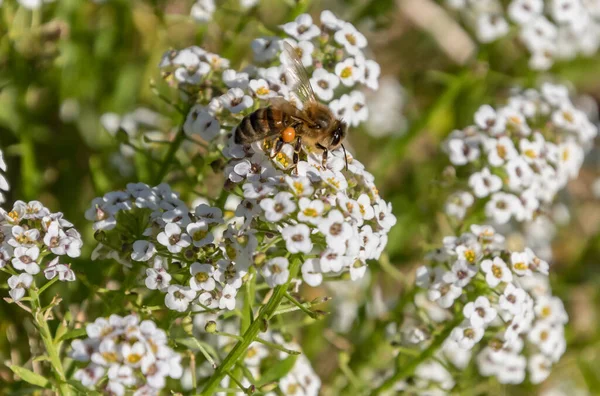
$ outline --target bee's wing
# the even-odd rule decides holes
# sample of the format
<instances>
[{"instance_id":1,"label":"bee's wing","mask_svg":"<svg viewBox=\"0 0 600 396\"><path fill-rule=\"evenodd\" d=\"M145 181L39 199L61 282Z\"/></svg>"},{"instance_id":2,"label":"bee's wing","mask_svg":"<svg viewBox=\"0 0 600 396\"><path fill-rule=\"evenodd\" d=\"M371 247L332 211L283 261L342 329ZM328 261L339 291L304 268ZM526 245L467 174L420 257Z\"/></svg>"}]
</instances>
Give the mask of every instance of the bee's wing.
<instances>
[{"instance_id":1,"label":"bee's wing","mask_svg":"<svg viewBox=\"0 0 600 396\"><path fill-rule=\"evenodd\" d=\"M283 50L285 55L283 59L283 65L287 67L285 75L288 80L290 81L291 91L295 93L303 104L310 102L317 102L316 98L312 88L310 82L307 72L302 63L297 53L289 43L285 42L283 44Z\"/></svg>"},{"instance_id":2,"label":"bee's wing","mask_svg":"<svg viewBox=\"0 0 600 396\"><path fill-rule=\"evenodd\" d=\"M276 96L269 99L270 106L283 112L293 117L304 121L308 121L300 109L298 109L295 105L284 98L280 96Z\"/></svg>"}]
</instances>

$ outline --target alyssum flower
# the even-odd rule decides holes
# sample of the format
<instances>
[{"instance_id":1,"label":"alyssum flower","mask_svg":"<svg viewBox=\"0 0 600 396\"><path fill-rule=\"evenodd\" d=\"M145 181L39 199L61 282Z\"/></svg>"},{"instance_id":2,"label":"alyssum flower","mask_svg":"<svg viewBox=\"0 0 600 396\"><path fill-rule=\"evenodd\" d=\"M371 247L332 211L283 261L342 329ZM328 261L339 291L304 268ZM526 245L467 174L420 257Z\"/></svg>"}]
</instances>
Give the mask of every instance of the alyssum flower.
<instances>
[{"instance_id":1,"label":"alyssum flower","mask_svg":"<svg viewBox=\"0 0 600 396\"><path fill-rule=\"evenodd\" d=\"M475 115L473 125L453 132L445 142L444 147L460 179L464 174L474 197L486 201L485 210L488 217L501 225L513 219L520 222L530 221L540 214L547 213L557 192L566 186L568 181L576 177L582 164L585 151L597 134L597 128L582 111L576 109L570 101L566 87L545 83L539 91L531 89L514 92L506 105L495 109L487 105L482 105ZM447 207L448 213L460 217L464 216L467 207L472 204L473 199L463 194L453 196ZM454 202L461 197L464 205L457 206Z\"/></svg>"},{"instance_id":2,"label":"alyssum flower","mask_svg":"<svg viewBox=\"0 0 600 396\"><path fill-rule=\"evenodd\" d=\"M182 375L181 356L170 348L167 343L168 339L165 331L157 327L153 321L147 320L140 321L139 317L134 314L123 317L116 315L112 315L108 318L99 318L86 326L88 339L72 341L70 355L74 360L86 364L73 373L73 377L88 388L117 395L123 395L130 391L134 391L138 394L156 394L165 387L167 377L179 379ZM104 378L108 380L101 385L96 385Z\"/></svg>"},{"instance_id":3,"label":"alyssum flower","mask_svg":"<svg viewBox=\"0 0 600 396\"><path fill-rule=\"evenodd\" d=\"M474 354L480 374L484 376L495 376L499 382L516 384L524 381L528 369L531 382L538 383L548 377L550 367L557 362L566 349L564 326L568 319L562 303L557 297L552 296L548 283L548 264L539 258L529 248L522 252L507 252L502 245L503 238L490 227L471 226L471 231L456 237L444 238L444 246L429 257L432 263L417 270L417 285L427 291L427 297L448 311L444 320L430 318L428 308L416 308L424 311L420 317L424 322L421 327L431 331L452 321L456 323L437 355L439 359L446 360L461 370Z\"/></svg>"},{"instance_id":4,"label":"alyssum flower","mask_svg":"<svg viewBox=\"0 0 600 396\"><path fill-rule=\"evenodd\" d=\"M8 280L10 289L9 293L15 301L21 299L35 280L34 276L41 272L49 280L57 276L60 281L75 281L75 275L68 264L60 263L65 257L74 258L79 257L81 253L82 241L81 236L71 223L64 219L62 213L52 213L38 201L16 201L10 211L0 208L0 268L7 266L19 274L11 276Z\"/></svg>"}]
</instances>

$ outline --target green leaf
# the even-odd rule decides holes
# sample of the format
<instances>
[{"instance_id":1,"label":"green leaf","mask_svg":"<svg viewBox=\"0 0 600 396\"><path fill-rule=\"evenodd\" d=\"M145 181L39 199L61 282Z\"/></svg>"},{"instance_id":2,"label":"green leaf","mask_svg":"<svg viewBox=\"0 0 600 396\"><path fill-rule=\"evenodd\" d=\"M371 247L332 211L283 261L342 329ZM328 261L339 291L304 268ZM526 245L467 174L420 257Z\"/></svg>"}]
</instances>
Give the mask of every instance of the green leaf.
<instances>
[{"instance_id":1,"label":"green leaf","mask_svg":"<svg viewBox=\"0 0 600 396\"><path fill-rule=\"evenodd\" d=\"M59 338L59 342L65 341L70 339L79 338L86 335L87 334L86 329L87 328L79 328L67 332Z\"/></svg>"},{"instance_id":2,"label":"green leaf","mask_svg":"<svg viewBox=\"0 0 600 396\"><path fill-rule=\"evenodd\" d=\"M197 351L201 350L205 348L199 340L193 337L187 337L185 338L176 338L175 341L177 343L185 346L193 350Z\"/></svg>"},{"instance_id":3,"label":"green leaf","mask_svg":"<svg viewBox=\"0 0 600 396\"><path fill-rule=\"evenodd\" d=\"M271 382L276 381L283 377L294 367L298 355L292 355L268 368L265 372L261 377L259 381L256 385L259 387Z\"/></svg>"},{"instance_id":4,"label":"green leaf","mask_svg":"<svg viewBox=\"0 0 600 396\"><path fill-rule=\"evenodd\" d=\"M23 380L31 384L44 388L48 388L49 382L46 378L27 369L26 368L14 365L10 365L10 369L16 374Z\"/></svg>"}]
</instances>

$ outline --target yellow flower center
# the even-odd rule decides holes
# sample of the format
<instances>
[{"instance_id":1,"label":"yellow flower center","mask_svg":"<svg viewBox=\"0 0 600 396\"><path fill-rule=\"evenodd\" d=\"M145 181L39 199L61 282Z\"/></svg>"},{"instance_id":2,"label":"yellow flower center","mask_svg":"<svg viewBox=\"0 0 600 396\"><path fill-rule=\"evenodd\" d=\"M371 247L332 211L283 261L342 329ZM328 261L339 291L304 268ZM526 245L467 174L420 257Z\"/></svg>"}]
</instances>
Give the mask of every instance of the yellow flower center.
<instances>
[{"instance_id":1,"label":"yellow flower center","mask_svg":"<svg viewBox=\"0 0 600 396\"><path fill-rule=\"evenodd\" d=\"M264 87L261 87L256 91L257 95L263 96L264 95L268 95L270 91L268 88Z\"/></svg>"},{"instance_id":2,"label":"yellow flower center","mask_svg":"<svg viewBox=\"0 0 600 396\"><path fill-rule=\"evenodd\" d=\"M340 188L340 182L334 178L328 178L327 180L329 183L337 188Z\"/></svg>"},{"instance_id":3,"label":"yellow flower center","mask_svg":"<svg viewBox=\"0 0 600 396\"><path fill-rule=\"evenodd\" d=\"M318 216L318 212L314 209L312 208L308 208L303 211L303 214L308 217L316 217Z\"/></svg>"},{"instance_id":4,"label":"yellow flower center","mask_svg":"<svg viewBox=\"0 0 600 396\"><path fill-rule=\"evenodd\" d=\"M300 182L297 181L293 183L293 186L295 190L298 194L302 194L304 191L304 185Z\"/></svg>"},{"instance_id":5,"label":"yellow flower center","mask_svg":"<svg viewBox=\"0 0 600 396\"><path fill-rule=\"evenodd\" d=\"M528 157L532 159L537 157L537 155L534 150L530 149L526 150L525 150L524 154Z\"/></svg>"},{"instance_id":6,"label":"yellow flower center","mask_svg":"<svg viewBox=\"0 0 600 396\"><path fill-rule=\"evenodd\" d=\"M356 38L353 34L347 33L345 36L346 40L352 45L356 45Z\"/></svg>"},{"instance_id":7,"label":"yellow flower center","mask_svg":"<svg viewBox=\"0 0 600 396\"><path fill-rule=\"evenodd\" d=\"M8 215L13 221L17 221L19 217L19 215L17 211L12 211L8 213Z\"/></svg>"},{"instance_id":8,"label":"yellow flower center","mask_svg":"<svg viewBox=\"0 0 600 396\"><path fill-rule=\"evenodd\" d=\"M341 78L343 78L343 79L351 77L353 73L352 74L352 69L351 67L347 67L343 69L340 74Z\"/></svg>"},{"instance_id":9,"label":"yellow flower center","mask_svg":"<svg viewBox=\"0 0 600 396\"><path fill-rule=\"evenodd\" d=\"M500 266L494 265L492 267L492 274L497 278L501 278L502 276L502 269Z\"/></svg>"},{"instance_id":10,"label":"yellow flower center","mask_svg":"<svg viewBox=\"0 0 600 396\"><path fill-rule=\"evenodd\" d=\"M130 354L129 356L128 354L127 360L129 363L134 364L140 361L142 357L141 355L137 354Z\"/></svg>"},{"instance_id":11,"label":"yellow flower center","mask_svg":"<svg viewBox=\"0 0 600 396\"><path fill-rule=\"evenodd\" d=\"M209 277L207 273L205 272L199 272L195 275L195 279L199 282L201 283L207 281Z\"/></svg>"},{"instance_id":12,"label":"yellow flower center","mask_svg":"<svg viewBox=\"0 0 600 396\"><path fill-rule=\"evenodd\" d=\"M476 258L476 254L474 250L470 249L468 250L466 250L464 254L465 259L469 262L472 263L474 262Z\"/></svg>"},{"instance_id":13,"label":"yellow flower center","mask_svg":"<svg viewBox=\"0 0 600 396\"><path fill-rule=\"evenodd\" d=\"M523 262L517 262L519 263L515 263L513 266L515 270L523 271L527 269L529 267Z\"/></svg>"},{"instance_id":14,"label":"yellow flower center","mask_svg":"<svg viewBox=\"0 0 600 396\"><path fill-rule=\"evenodd\" d=\"M195 241L199 241L203 239L207 236L208 232L207 230L197 230L193 235L193 240Z\"/></svg>"}]
</instances>

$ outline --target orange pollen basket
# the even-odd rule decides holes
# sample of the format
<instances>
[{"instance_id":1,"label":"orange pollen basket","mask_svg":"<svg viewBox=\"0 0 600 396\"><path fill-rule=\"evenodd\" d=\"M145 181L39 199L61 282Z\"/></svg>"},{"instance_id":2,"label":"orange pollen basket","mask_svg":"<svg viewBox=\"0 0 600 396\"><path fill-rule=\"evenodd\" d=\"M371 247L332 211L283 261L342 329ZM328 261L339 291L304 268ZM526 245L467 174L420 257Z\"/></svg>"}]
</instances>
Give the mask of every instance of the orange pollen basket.
<instances>
[{"instance_id":1,"label":"orange pollen basket","mask_svg":"<svg viewBox=\"0 0 600 396\"><path fill-rule=\"evenodd\" d=\"M295 138L295 131L293 127L287 127L282 133L282 135L281 135L284 142L288 143L292 142Z\"/></svg>"}]
</instances>

